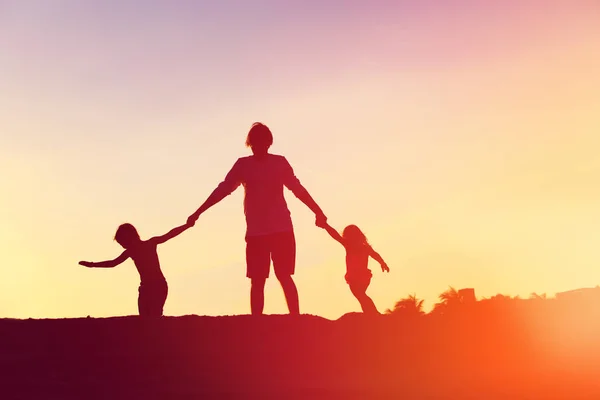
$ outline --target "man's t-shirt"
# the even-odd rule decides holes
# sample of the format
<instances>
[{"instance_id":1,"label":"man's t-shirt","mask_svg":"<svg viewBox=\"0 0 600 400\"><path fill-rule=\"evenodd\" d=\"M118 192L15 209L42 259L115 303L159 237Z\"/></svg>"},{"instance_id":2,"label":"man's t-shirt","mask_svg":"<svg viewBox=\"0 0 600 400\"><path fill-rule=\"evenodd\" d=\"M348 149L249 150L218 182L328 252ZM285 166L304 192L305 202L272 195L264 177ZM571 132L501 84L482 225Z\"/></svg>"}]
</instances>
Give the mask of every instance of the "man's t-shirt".
<instances>
[{"instance_id":1,"label":"man's t-shirt","mask_svg":"<svg viewBox=\"0 0 600 400\"><path fill-rule=\"evenodd\" d=\"M268 154L263 157L250 156L239 158L216 190L223 197L232 193L240 184L244 186L245 191L244 204L244 209L247 226L246 236L256 236L289 231L293 230L291 216L284 197L283 190L284 185L297 196L305 189L295 176L292 168L284 156Z\"/></svg>"}]
</instances>

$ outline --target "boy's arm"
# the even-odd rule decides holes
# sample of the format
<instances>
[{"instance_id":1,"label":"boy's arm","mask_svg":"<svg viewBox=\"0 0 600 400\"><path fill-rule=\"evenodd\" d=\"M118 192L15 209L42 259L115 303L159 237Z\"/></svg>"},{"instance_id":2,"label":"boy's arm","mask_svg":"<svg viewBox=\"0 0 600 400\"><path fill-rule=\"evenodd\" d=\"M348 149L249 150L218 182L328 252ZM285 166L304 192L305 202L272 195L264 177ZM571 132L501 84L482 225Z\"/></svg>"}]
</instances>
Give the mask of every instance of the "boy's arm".
<instances>
[{"instance_id":1,"label":"boy's arm","mask_svg":"<svg viewBox=\"0 0 600 400\"><path fill-rule=\"evenodd\" d=\"M377 253L371 246L370 250L369 255L374 259L380 263L381 267L383 272L389 272L389 268L386 263L382 258L379 253Z\"/></svg>"},{"instance_id":2,"label":"boy's arm","mask_svg":"<svg viewBox=\"0 0 600 400\"><path fill-rule=\"evenodd\" d=\"M79 264L86 267L91 268L112 268L120 264L128 259L129 257L126 249L121 255L116 258L112 260L97 262L80 261Z\"/></svg>"},{"instance_id":3,"label":"boy's arm","mask_svg":"<svg viewBox=\"0 0 600 400\"><path fill-rule=\"evenodd\" d=\"M156 244L160 244L165 242L177 236L194 225L194 223L187 223L185 224L174 228L167 233L163 235L154 237L149 240L153 242Z\"/></svg>"}]
</instances>

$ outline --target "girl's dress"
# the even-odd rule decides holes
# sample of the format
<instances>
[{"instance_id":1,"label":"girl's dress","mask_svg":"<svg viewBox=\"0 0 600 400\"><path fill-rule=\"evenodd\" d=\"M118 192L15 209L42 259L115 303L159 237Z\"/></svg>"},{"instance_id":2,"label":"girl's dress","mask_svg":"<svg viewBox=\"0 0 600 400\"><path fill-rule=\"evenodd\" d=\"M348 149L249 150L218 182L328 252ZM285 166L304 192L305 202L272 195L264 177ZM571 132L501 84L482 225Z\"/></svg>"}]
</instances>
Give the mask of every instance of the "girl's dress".
<instances>
[{"instance_id":1,"label":"girl's dress","mask_svg":"<svg viewBox=\"0 0 600 400\"><path fill-rule=\"evenodd\" d=\"M352 246L352 247L345 245L346 249L346 261L347 271L345 277L346 282L350 285L357 286L363 286L366 288L370 283L372 277L372 273L368 266L368 261L371 250L369 245L364 244L357 246Z\"/></svg>"}]
</instances>

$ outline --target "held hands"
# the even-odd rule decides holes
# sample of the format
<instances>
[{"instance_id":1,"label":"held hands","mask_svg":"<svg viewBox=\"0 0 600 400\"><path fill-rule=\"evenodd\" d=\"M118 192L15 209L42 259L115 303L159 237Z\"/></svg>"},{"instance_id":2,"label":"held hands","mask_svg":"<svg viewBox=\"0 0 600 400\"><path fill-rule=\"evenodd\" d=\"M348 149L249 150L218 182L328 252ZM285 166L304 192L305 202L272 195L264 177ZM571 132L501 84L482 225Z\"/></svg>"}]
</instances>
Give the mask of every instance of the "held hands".
<instances>
[{"instance_id":1,"label":"held hands","mask_svg":"<svg viewBox=\"0 0 600 400\"><path fill-rule=\"evenodd\" d=\"M324 228L327 226L327 217L322 213L318 214L316 216L315 224L317 227Z\"/></svg>"},{"instance_id":2,"label":"held hands","mask_svg":"<svg viewBox=\"0 0 600 400\"><path fill-rule=\"evenodd\" d=\"M187 220L187 225L191 226L190 227L194 226L195 223L199 217L199 215L195 213L191 215L190 215Z\"/></svg>"}]
</instances>

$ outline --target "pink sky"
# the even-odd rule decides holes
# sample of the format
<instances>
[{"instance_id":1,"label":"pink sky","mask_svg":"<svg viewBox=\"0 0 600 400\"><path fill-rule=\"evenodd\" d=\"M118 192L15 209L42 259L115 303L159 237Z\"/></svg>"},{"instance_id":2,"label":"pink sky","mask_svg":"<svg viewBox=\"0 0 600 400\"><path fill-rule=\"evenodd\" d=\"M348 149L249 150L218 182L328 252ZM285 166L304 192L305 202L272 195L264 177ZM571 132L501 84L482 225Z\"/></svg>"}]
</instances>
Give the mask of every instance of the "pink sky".
<instances>
[{"instance_id":1,"label":"pink sky","mask_svg":"<svg viewBox=\"0 0 600 400\"><path fill-rule=\"evenodd\" d=\"M501 293L526 296L533 291L551 293L600 283L598 246L600 162L596 154L600 144L600 46L599 7L597 2L507 1L493 6L474 1L426 2L381 1L367 2L237 2L56 1L3 2L0 6L0 80L1 183L4 195L0 197L0 317L105 316L135 314L138 277L131 261L107 272L78 267L79 259L101 260L119 255L120 247L111 239L118 224L129 220L148 238L183 222L221 180L237 157L245 155L244 136L252 122L259 120L271 126L275 136L274 153L284 154L337 229L356 222L393 270L384 276L371 264L375 276L369 291L381 311L411 292L424 299L428 308L448 286L475 287L480 297ZM240 190L204 215L194 229L162 247L160 254L170 290L166 314L247 314L249 283L244 275L244 224ZM298 238L298 282L302 311L331 318L360 309L344 282L343 250L313 224L312 214L287 192ZM267 287L266 313L285 312L285 302L274 278Z\"/></svg>"}]
</instances>

